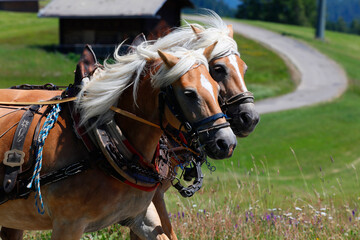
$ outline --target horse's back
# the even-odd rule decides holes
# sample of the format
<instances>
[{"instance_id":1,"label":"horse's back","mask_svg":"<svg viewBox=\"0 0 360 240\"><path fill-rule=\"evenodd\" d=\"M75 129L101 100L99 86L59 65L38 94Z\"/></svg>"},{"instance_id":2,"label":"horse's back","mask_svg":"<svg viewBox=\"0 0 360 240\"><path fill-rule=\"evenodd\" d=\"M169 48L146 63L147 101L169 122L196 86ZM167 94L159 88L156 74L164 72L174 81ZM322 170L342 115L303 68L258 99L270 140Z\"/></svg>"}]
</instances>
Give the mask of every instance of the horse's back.
<instances>
[{"instance_id":1,"label":"horse's back","mask_svg":"<svg viewBox=\"0 0 360 240\"><path fill-rule=\"evenodd\" d=\"M0 89L0 101L7 102L26 102L33 101L48 100L56 96L61 95L62 91L58 90L54 91L40 90L27 90L7 89Z\"/></svg>"}]
</instances>

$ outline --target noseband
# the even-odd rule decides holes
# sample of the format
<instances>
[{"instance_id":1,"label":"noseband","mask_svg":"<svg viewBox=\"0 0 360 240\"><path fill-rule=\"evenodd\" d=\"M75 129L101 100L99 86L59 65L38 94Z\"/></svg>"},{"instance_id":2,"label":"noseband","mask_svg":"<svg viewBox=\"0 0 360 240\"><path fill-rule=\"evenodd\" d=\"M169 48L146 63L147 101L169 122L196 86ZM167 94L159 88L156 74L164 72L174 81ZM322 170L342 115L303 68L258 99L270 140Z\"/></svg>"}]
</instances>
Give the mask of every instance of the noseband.
<instances>
[{"instance_id":1,"label":"noseband","mask_svg":"<svg viewBox=\"0 0 360 240\"><path fill-rule=\"evenodd\" d=\"M240 93L236 95L229 98L230 99L222 98L219 94L218 100L222 111L226 113L226 112L231 105L238 104L238 105L248 103L254 103L254 96L252 92L248 91L245 92L241 93Z\"/></svg>"}]
</instances>

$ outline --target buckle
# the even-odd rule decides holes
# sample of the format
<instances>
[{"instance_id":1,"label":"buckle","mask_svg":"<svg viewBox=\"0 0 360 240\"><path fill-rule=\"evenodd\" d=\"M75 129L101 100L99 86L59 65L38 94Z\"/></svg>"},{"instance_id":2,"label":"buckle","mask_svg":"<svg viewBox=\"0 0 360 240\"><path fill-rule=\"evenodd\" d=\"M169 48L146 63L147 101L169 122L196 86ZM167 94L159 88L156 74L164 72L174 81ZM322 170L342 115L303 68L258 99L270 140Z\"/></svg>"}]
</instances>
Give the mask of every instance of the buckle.
<instances>
[{"instance_id":1,"label":"buckle","mask_svg":"<svg viewBox=\"0 0 360 240\"><path fill-rule=\"evenodd\" d=\"M5 151L4 157L3 164L12 167L20 167L24 162L25 153L22 151L17 149L13 149L6 152Z\"/></svg>"}]
</instances>

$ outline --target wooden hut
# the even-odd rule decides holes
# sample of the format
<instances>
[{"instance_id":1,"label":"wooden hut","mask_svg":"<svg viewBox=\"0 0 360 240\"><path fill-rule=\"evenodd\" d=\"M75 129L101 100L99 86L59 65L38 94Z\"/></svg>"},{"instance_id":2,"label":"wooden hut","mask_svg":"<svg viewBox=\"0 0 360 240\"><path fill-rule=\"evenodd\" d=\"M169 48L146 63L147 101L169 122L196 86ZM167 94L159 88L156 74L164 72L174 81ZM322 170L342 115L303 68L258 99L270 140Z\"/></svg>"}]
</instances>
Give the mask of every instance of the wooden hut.
<instances>
[{"instance_id":1,"label":"wooden hut","mask_svg":"<svg viewBox=\"0 0 360 240\"><path fill-rule=\"evenodd\" d=\"M193 4L188 0L74 0L52 0L48 5L39 11L39 17L54 17L59 18L60 44L60 48L75 51L82 48L84 44L89 44L93 45L97 54L103 55L114 49L114 45L119 43L128 38L129 42L142 32L151 39L156 38L165 34L173 27L179 26L180 22L180 15L182 7L193 7Z\"/></svg>"},{"instance_id":2,"label":"wooden hut","mask_svg":"<svg viewBox=\"0 0 360 240\"><path fill-rule=\"evenodd\" d=\"M39 8L38 0L0 0L0 10L10 11L21 12L38 12Z\"/></svg>"}]
</instances>

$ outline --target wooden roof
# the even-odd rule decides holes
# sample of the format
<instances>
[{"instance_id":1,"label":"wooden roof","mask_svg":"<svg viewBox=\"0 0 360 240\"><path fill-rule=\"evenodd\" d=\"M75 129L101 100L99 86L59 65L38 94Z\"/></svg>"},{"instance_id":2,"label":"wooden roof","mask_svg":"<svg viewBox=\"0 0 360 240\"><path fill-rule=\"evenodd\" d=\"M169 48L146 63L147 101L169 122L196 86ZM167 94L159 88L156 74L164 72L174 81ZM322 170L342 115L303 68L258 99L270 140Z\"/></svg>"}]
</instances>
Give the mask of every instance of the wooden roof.
<instances>
[{"instance_id":1,"label":"wooden roof","mask_svg":"<svg viewBox=\"0 0 360 240\"><path fill-rule=\"evenodd\" d=\"M39 11L38 16L41 17L50 17L73 18L77 18L94 17L103 18L122 17L126 18L133 17L151 17L149 18L157 17L156 15L160 8L168 1L175 1L179 3L181 7L194 7L190 0L52 0L48 5Z\"/></svg>"}]
</instances>

